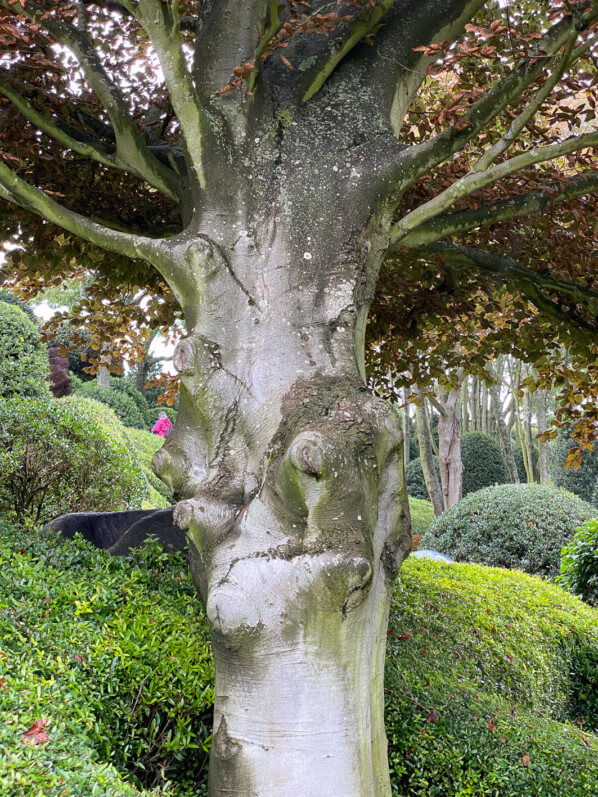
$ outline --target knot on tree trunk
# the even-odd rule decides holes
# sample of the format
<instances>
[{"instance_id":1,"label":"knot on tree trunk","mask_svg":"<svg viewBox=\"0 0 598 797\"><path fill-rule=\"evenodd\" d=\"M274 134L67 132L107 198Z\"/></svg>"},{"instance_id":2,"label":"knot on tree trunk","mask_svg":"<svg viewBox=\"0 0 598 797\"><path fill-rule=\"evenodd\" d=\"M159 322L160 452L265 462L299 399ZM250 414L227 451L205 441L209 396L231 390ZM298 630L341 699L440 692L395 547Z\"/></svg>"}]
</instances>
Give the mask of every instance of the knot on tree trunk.
<instances>
[{"instance_id":1,"label":"knot on tree trunk","mask_svg":"<svg viewBox=\"0 0 598 797\"><path fill-rule=\"evenodd\" d=\"M398 419L385 403L373 397L360 383L322 380L297 383L282 402L282 420L263 456L263 471L251 489L230 490L231 484L240 482L240 476L209 480L193 497L179 502L174 512L175 522L189 534L194 570L213 632L226 638L228 645L243 646L248 638L306 633L306 603L317 613L338 617L339 622L366 598L375 575L390 581L409 547L408 522L404 508L400 429ZM163 469L169 467L156 456Z\"/></svg>"}]
</instances>

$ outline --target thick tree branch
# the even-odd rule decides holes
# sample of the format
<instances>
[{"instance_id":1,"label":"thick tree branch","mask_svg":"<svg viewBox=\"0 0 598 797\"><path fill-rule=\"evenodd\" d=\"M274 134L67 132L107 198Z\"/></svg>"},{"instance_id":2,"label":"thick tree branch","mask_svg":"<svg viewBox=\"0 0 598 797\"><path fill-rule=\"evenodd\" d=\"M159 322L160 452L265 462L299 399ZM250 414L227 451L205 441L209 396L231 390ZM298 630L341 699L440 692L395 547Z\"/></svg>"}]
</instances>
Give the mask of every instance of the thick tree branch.
<instances>
[{"instance_id":1,"label":"thick tree branch","mask_svg":"<svg viewBox=\"0 0 598 797\"><path fill-rule=\"evenodd\" d=\"M558 204L578 196L598 192L598 170L589 170L581 174L557 183L553 183L541 188L505 199L484 204L473 210L461 210L437 216L419 225L400 241L400 246L412 248L433 243L449 236L462 234L474 229L501 223L539 213Z\"/></svg>"},{"instance_id":2,"label":"thick tree branch","mask_svg":"<svg viewBox=\"0 0 598 797\"><path fill-rule=\"evenodd\" d=\"M111 81L103 66L93 45L86 33L67 23L47 15L44 9L31 0L24 6L18 1L0 0L0 7L23 16L45 28L55 38L70 49L79 61L87 80L108 113L113 127L116 141L116 155L121 162L128 164L128 171L140 177L173 199L178 199L179 177L152 154L129 111L125 100L117 86Z\"/></svg>"},{"instance_id":3,"label":"thick tree branch","mask_svg":"<svg viewBox=\"0 0 598 797\"><path fill-rule=\"evenodd\" d=\"M193 70L193 77L202 97L206 100L229 82L234 67L239 66L254 56L256 75L260 65L258 56L261 44L263 50L278 28L274 22L278 17L278 3L273 0L246 0L240 4L237 0L205 0L199 6ZM269 30L263 35L269 13L270 17Z\"/></svg>"},{"instance_id":4,"label":"thick tree branch","mask_svg":"<svg viewBox=\"0 0 598 797\"><path fill-rule=\"evenodd\" d=\"M421 224L446 211L456 202L484 187L533 165L555 159L583 149L598 146L598 131L572 137L554 144L536 148L506 160L483 172L470 172L448 188L401 219L391 233L391 244L395 245L410 232Z\"/></svg>"},{"instance_id":5,"label":"thick tree branch","mask_svg":"<svg viewBox=\"0 0 598 797\"><path fill-rule=\"evenodd\" d=\"M172 4L172 10L160 0L140 0L135 9L135 15L149 37L156 50L162 69L172 105L179 122L187 154L194 174L200 187L205 189L204 160L204 140L209 127L206 116L201 104L185 59L183 48L176 2Z\"/></svg>"},{"instance_id":6,"label":"thick tree branch","mask_svg":"<svg viewBox=\"0 0 598 797\"><path fill-rule=\"evenodd\" d=\"M554 57L559 50L581 31L586 29L598 19L598 4L593 4L593 8L580 18L576 16L569 16L558 22L538 41L529 58L522 61L508 74L487 91L464 115L459 129L451 126L432 138L402 153L400 157L400 165L404 187L412 183L463 148L529 87L544 71L547 59Z\"/></svg>"},{"instance_id":7,"label":"thick tree branch","mask_svg":"<svg viewBox=\"0 0 598 797\"><path fill-rule=\"evenodd\" d=\"M0 160L0 193L7 199L59 226L102 248L122 254L131 258L139 258L149 260L157 251L157 243L152 239L131 233L125 233L97 223L82 215L65 208L39 189L32 186L20 178Z\"/></svg>"},{"instance_id":8,"label":"thick tree branch","mask_svg":"<svg viewBox=\"0 0 598 797\"><path fill-rule=\"evenodd\" d=\"M422 255L438 254L451 265L468 269L474 268L506 279L517 286L537 309L560 321L571 321L581 328L598 336L598 290L570 282L558 280L549 275L539 274L510 258L473 248L443 242L422 247ZM545 290L566 298L566 300L582 307L591 320L573 312L568 307L562 307L543 292Z\"/></svg>"},{"instance_id":9,"label":"thick tree branch","mask_svg":"<svg viewBox=\"0 0 598 797\"><path fill-rule=\"evenodd\" d=\"M59 126L53 121L34 109L28 101L0 77L0 93L10 100L21 113L37 128L64 146L85 157L107 166L121 170L126 171L130 168L117 157L88 142L81 141L68 134L63 127ZM0 70L0 75L5 71Z\"/></svg>"},{"instance_id":10,"label":"thick tree branch","mask_svg":"<svg viewBox=\"0 0 598 797\"><path fill-rule=\"evenodd\" d=\"M346 26L342 40L334 42L334 46L319 59L309 73L309 79L303 93L302 102L306 101L316 94L341 61L383 18L397 0L382 0L374 7L367 7L360 13Z\"/></svg>"}]
</instances>

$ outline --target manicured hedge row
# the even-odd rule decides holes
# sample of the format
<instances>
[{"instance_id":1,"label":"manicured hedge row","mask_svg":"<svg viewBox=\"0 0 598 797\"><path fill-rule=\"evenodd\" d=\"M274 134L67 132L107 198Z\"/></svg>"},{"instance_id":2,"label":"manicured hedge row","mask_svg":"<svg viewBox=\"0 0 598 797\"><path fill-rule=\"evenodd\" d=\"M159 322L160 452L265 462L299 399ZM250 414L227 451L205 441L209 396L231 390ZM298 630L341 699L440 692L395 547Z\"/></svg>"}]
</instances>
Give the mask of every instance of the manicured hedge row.
<instances>
[{"instance_id":1,"label":"manicured hedge row","mask_svg":"<svg viewBox=\"0 0 598 797\"><path fill-rule=\"evenodd\" d=\"M167 557L151 546L134 559L115 559L82 543L20 533L0 523L0 690L0 760L0 793L18 796L99 795L167 794L188 797L205 794L213 673L206 624L181 557ZM598 612L556 586L518 572L481 567L406 560L394 597L388 638L386 718L394 795L437 795L589 797L598 779L598 737L587 729L598 727ZM48 742L37 747L23 741L23 735L43 719Z\"/></svg>"},{"instance_id":2,"label":"manicured hedge row","mask_svg":"<svg viewBox=\"0 0 598 797\"><path fill-rule=\"evenodd\" d=\"M560 570L561 550L571 539L580 525L598 514L597 510L571 493L537 484L505 485L489 487L467 496L436 519L429 532L422 541L422 546L435 549L460 562L474 562L487 565L522 569L529 573L556 576Z\"/></svg>"}]
</instances>

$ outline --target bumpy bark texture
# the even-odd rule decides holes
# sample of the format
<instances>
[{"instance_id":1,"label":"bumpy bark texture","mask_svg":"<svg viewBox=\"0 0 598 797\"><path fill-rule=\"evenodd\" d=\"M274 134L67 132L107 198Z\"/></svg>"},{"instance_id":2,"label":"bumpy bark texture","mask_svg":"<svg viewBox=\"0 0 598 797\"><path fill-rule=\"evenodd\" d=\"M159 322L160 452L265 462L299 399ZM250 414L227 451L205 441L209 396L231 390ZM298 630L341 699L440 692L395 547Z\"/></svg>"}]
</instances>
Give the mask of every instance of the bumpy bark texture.
<instances>
[{"instance_id":1,"label":"bumpy bark texture","mask_svg":"<svg viewBox=\"0 0 598 797\"><path fill-rule=\"evenodd\" d=\"M364 386L363 345L365 321L386 239L380 231L384 209L378 204L379 177L365 170L364 149L343 138L340 121L334 149L323 147L319 167L302 168L321 125L292 127L280 110L264 130L252 132L241 159L252 180L228 181L230 191L196 216L196 233L172 240L161 264L185 311L189 336L175 349L174 363L181 376L181 400L176 426L154 461L155 470L179 498L174 519L189 534L194 580L204 601L212 631L216 670L216 701L210 773L210 794L363 795L390 793L383 715L383 667L389 598L397 570L410 547L400 421L389 405L372 395Z\"/></svg>"}]
</instances>

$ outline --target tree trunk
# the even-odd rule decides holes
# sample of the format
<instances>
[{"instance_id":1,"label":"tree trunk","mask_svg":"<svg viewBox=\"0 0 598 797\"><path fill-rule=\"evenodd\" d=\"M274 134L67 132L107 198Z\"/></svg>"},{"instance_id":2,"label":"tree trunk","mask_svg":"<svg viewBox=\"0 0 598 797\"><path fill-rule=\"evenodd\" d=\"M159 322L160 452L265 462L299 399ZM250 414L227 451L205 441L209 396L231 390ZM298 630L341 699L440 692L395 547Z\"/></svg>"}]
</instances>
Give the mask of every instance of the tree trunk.
<instances>
[{"instance_id":1,"label":"tree trunk","mask_svg":"<svg viewBox=\"0 0 598 797\"><path fill-rule=\"evenodd\" d=\"M526 387L523 393L523 427L524 447L525 457L527 462L526 469L531 477L530 481L534 482L538 481L537 469L535 463L532 428L532 413L530 393Z\"/></svg>"},{"instance_id":2,"label":"tree trunk","mask_svg":"<svg viewBox=\"0 0 598 797\"><path fill-rule=\"evenodd\" d=\"M425 483L433 508L435 515L438 516L444 511L444 503L441 485L437 475L434 463L432 444L432 437L425 404L422 398L422 406L416 405L416 418L417 432L420 451L420 460Z\"/></svg>"},{"instance_id":3,"label":"tree trunk","mask_svg":"<svg viewBox=\"0 0 598 797\"><path fill-rule=\"evenodd\" d=\"M410 389L405 386L402 390L402 397L404 406L402 416L402 430L404 443L403 447L404 453L404 465L406 469L410 459L411 420L409 410L408 400L410 395Z\"/></svg>"},{"instance_id":4,"label":"tree trunk","mask_svg":"<svg viewBox=\"0 0 598 797\"><path fill-rule=\"evenodd\" d=\"M507 466L511 482L515 484L519 483L519 477L511 443L510 435L504 417L502 402L500 396L500 386L496 381L490 386L491 401L499 438Z\"/></svg>"},{"instance_id":5,"label":"tree trunk","mask_svg":"<svg viewBox=\"0 0 598 797\"><path fill-rule=\"evenodd\" d=\"M547 399L546 390L542 389L538 389L536 393L537 427L538 435L542 435L547 430ZM544 484L548 484L550 480L548 454L548 444L539 437L538 442L539 455L538 458L538 472L540 483Z\"/></svg>"},{"instance_id":6,"label":"tree trunk","mask_svg":"<svg viewBox=\"0 0 598 797\"><path fill-rule=\"evenodd\" d=\"M315 239L313 224L300 236L272 220L263 227L231 224L229 239L216 245L201 233L161 267L167 272L183 259L205 273L198 291L191 277L183 290L172 277L191 334L178 344L172 360L181 377L180 407L175 427L153 461L154 469L176 495L175 522L187 531L194 582L204 602L212 636L216 674L213 740L209 776L209 795L390 795L384 720L383 679L387 617L396 573L411 544L400 422L392 407L371 394L364 385L363 330L369 294L363 292L363 275L372 239L365 250L324 234Z\"/></svg>"},{"instance_id":7,"label":"tree trunk","mask_svg":"<svg viewBox=\"0 0 598 797\"><path fill-rule=\"evenodd\" d=\"M472 425L474 431L480 431L479 424L479 379L474 376L472 380L472 391L471 395L472 415Z\"/></svg>"},{"instance_id":8,"label":"tree trunk","mask_svg":"<svg viewBox=\"0 0 598 797\"><path fill-rule=\"evenodd\" d=\"M439 445L439 465L444 504L445 508L450 508L461 500L463 487L463 467L461 455L462 433L461 404L461 387L448 392L443 390L439 391L439 402L442 406L438 427Z\"/></svg>"}]
</instances>

